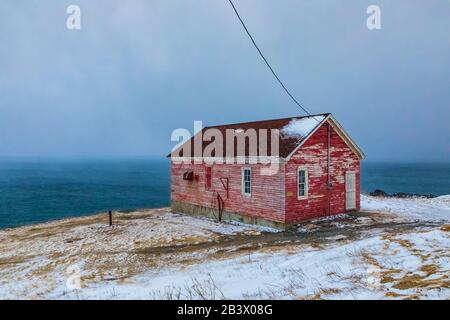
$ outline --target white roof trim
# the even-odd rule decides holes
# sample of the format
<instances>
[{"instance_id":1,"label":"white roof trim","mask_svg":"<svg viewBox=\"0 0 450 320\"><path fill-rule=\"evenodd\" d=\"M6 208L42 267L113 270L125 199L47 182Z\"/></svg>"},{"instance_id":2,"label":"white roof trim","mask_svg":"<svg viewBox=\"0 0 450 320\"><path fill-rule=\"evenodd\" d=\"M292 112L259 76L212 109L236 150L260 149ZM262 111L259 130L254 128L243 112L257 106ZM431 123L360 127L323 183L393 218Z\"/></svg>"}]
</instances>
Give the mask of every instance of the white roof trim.
<instances>
[{"instance_id":1,"label":"white roof trim","mask_svg":"<svg viewBox=\"0 0 450 320\"><path fill-rule=\"evenodd\" d=\"M339 135L346 143L358 157L362 161L365 157L365 155L355 142L353 141L345 130L331 114L330 114L322 120L301 142L285 159L288 162L291 158L312 135L320 128L322 124L328 121L334 127L336 131Z\"/></svg>"},{"instance_id":2,"label":"white roof trim","mask_svg":"<svg viewBox=\"0 0 450 320\"><path fill-rule=\"evenodd\" d=\"M334 117L330 114L330 115L329 119L331 123L335 128L337 132L341 137L354 152L359 158L361 160L365 159L365 155L364 153L359 147L351 138L345 130Z\"/></svg>"}]
</instances>

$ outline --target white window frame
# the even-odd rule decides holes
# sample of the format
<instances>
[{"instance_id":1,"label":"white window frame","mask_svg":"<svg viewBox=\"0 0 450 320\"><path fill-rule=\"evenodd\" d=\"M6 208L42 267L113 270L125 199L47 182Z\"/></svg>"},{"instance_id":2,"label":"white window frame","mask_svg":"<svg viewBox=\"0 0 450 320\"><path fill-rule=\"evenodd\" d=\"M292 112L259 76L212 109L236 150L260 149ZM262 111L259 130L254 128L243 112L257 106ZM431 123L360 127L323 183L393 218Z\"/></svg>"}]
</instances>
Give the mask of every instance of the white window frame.
<instances>
[{"instance_id":1,"label":"white window frame","mask_svg":"<svg viewBox=\"0 0 450 320\"><path fill-rule=\"evenodd\" d=\"M241 191L244 196L250 197L252 192L252 171L250 167L242 167L241 172ZM245 192L245 171L248 170L250 171L250 192L248 193Z\"/></svg>"},{"instance_id":2,"label":"white window frame","mask_svg":"<svg viewBox=\"0 0 450 320\"><path fill-rule=\"evenodd\" d=\"M297 172L297 179L296 177L297 185L297 196L298 200L308 199L309 186L308 173L308 169L305 167L298 167ZM300 171L304 171L305 173L305 185L304 194L302 197L300 194L300 186L299 175Z\"/></svg>"}]
</instances>

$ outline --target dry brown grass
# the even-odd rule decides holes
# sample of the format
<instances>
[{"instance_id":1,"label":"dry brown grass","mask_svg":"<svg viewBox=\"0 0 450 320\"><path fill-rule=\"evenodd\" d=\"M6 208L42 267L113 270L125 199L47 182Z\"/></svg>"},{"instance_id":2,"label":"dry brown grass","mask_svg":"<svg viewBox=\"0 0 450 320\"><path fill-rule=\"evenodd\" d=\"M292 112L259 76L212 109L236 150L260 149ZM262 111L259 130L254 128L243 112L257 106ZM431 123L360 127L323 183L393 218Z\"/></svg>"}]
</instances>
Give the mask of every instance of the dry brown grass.
<instances>
[{"instance_id":1,"label":"dry brown grass","mask_svg":"<svg viewBox=\"0 0 450 320\"><path fill-rule=\"evenodd\" d=\"M391 269L389 270L385 270L381 271L380 275L381 275L380 283L385 284L387 284L392 283L396 281L394 276L398 275L402 273L402 270L396 269Z\"/></svg>"},{"instance_id":2,"label":"dry brown grass","mask_svg":"<svg viewBox=\"0 0 450 320\"><path fill-rule=\"evenodd\" d=\"M29 258L30 257L22 256L15 256L11 257L5 258L0 258L0 268L7 267L11 266L12 265L20 264L26 262Z\"/></svg>"},{"instance_id":3,"label":"dry brown grass","mask_svg":"<svg viewBox=\"0 0 450 320\"><path fill-rule=\"evenodd\" d=\"M439 270L439 269L436 265L432 264L428 264L426 265L422 265L422 266L419 270L422 272L426 273L426 277L428 277L438 272Z\"/></svg>"},{"instance_id":4,"label":"dry brown grass","mask_svg":"<svg viewBox=\"0 0 450 320\"><path fill-rule=\"evenodd\" d=\"M360 256L361 256L363 261L368 264L371 265L375 266L379 268L382 268L381 264L368 252L366 251L360 251Z\"/></svg>"},{"instance_id":5,"label":"dry brown grass","mask_svg":"<svg viewBox=\"0 0 450 320\"><path fill-rule=\"evenodd\" d=\"M321 289L316 292L312 295L304 297L302 297L302 300L322 300L327 298L322 296L332 295L334 294L338 294L343 290L336 288L327 288L325 289Z\"/></svg>"},{"instance_id":6,"label":"dry brown grass","mask_svg":"<svg viewBox=\"0 0 450 320\"><path fill-rule=\"evenodd\" d=\"M405 294L401 294L393 291L388 291L385 295L385 297L392 298L405 298L409 296Z\"/></svg>"},{"instance_id":7,"label":"dry brown grass","mask_svg":"<svg viewBox=\"0 0 450 320\"><path fill-rule=\"evenodd\" d=\"M450 288L450 282L447 276L434 279L425 279L428 277L415 274L411 274L405 276L397 281L392 287L401 290L406 290L416 288L425 288L429 289L442 288Z\"/></svg>"}]
</instances>

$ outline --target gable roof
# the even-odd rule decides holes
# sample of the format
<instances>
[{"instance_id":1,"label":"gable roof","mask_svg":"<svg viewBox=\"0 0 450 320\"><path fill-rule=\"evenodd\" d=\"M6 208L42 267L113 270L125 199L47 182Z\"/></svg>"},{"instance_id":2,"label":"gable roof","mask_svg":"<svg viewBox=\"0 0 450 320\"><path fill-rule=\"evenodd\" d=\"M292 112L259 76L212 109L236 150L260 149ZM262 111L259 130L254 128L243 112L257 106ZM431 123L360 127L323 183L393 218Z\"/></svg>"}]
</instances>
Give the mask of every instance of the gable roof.
<instances>
[{"instance_id":1,"label":"gable roof","mask_svg":"<svg viewBox=\"0 0 450 320\"><path fill-rule=\"evenodd\" d=\"M280 133L279 142L279 156L288 160L319 127L324 123L328 121L331 123L338 133L357 155L360 159L364 159L364 154L348 135L330 113L306 116L294 117L249 122L203 127L202 132L203 135L208 129L216 129L222 133L223 139L223 155L226 155L226 130L228 129L245 131L249 129L253 129L257 131L261 129L268 129L266 130L278 129ZM270 132L268 132L267 141L267 153L271 156ZM194 157L194 136L187 143L191 143L191 157ZM202 141L202 151L212 142L210 141ZM247 138L245 144L245 155L248 156L249 151ZM259 142L257 148L257 155L259 155ZM237 155L236 147L233 154ZM175 152L181 149L181 145ZM179 156L186 156L181 153Z\"/></svg>"}]
</instances>

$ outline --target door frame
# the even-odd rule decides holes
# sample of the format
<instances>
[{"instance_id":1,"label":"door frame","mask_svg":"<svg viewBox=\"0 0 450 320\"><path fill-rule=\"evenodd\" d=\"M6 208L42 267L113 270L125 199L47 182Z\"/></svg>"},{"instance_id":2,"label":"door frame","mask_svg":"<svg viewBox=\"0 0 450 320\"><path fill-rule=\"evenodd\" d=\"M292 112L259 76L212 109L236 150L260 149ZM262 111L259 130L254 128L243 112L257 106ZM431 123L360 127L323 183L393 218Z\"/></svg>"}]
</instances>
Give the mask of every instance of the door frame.
<instances>
[{"instance_id":1,"label":"door frame","mask_svg":"<svg viewBox=\"0 0 450 320\"><path fill-rule=\"evenodd\" d=\"M345 174L345 210L348 211L355 210L357 209L356 198L356 172L354 171L346 171ZM354 206L350 207L349 206L347 194L350 192L353 192L354 194ZM348 189L348 185L347 183L348 179L348 175L352 175L354 176L353 183L354 181L353 188Z\"/></svg>"}]
</instances>

